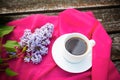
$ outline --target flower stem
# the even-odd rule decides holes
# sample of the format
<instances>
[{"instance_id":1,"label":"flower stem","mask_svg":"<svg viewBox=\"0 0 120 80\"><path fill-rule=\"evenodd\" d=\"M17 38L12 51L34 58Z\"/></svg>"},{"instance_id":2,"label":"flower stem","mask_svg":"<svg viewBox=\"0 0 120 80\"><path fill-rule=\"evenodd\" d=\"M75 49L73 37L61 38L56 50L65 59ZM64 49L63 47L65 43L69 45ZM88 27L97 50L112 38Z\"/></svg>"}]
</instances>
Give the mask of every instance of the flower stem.
<instances>
[{"instance_id":1,"label":"flower stem","mask_svg":"<svg viewBox=\"0 0 120 80\"><path fill-rule=\"evenodd\" d=\"M12 59L22 57L22 54L23 56L27 48L26 45L19 54L13 55L9 55L9 57L7 58L2 58L3 61L8 61Z\"/></svg>"},{"instance_id":2,"label":"flower stem","mask_svg":"<svg viewBox=\"0 0 120 80\"><path fill-rule=\"evenodd\" d=\"M13 59L13 58L17 58L17 55L13 55L15 56L12 56L8 58L2 58L3 61L7 61Z\"/></svg>"}]
</instances>

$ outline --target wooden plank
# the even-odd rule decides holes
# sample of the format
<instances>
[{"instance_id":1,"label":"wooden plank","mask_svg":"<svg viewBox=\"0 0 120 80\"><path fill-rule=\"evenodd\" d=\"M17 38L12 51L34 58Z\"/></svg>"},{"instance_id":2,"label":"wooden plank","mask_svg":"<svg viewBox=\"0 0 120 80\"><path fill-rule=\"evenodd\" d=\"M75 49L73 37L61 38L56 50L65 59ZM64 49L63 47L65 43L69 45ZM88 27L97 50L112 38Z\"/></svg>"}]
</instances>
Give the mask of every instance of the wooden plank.
<instances>
[{"instance_id":1,"label":"wooden plank","mask_svg":"<svg viewBox=\"0 0 120 80\"><path fill-rule=\"evenodd\" d=\"M101 22L105 28L108 33L116 32L120 32L120 14L119 16L120 12L120 7L116 8L112 8L108 9L110 8L104 9L93 9L83 10L79 9L77 10L86 11L93 11L93 12L95 15L97 19L101 20ZM2 24L12 20L27 16L31 14L36 14L36 13L39 14L53 15L57 15L60 11L54 11L53 9L53 12L45 12L41 13L37 12L34 13L34 12L19 14L20 13L6 14L1 14L0 17L1 17L0 20L1 22L0 23Z\"/></svg>"},{"instance_id":2,"label":"wooden plank","mask_svg":"<svg viewBox=\"0 0 120 80\"><path fill-rule=\"evenodd\" d=\"M120 61L113 61L118 71L120 72Z\"/></svg>"},{"instance_id":3,"label":"wooden plank","mask_svg":"<svg viewBox=\"0 0 120 80\"><path fill-rule=\"evenodd\" d=\"M115 33L117 34L110 34L111 37L113 41L112 46L112 50L111 51L112 57L111 55L112 60L120 60L120 33Z\"/></svg>"},{"instance_id":4,"label":"wooden plank","mask_svg":"<svg viewBox=\"0 0 120 80\"><path fill-rule=\"evenodd\" d=\"M119 6L120 5L120 1L118 0L18 0L20 1L16 0L1 0L0 3L0 14L13 13L29 12L36 12L43 11L58 10L62 10L68 8L80 8L78 9L82 8L80 9L87 8L102 7L117 6Z\"/></svg>"},{"instance_id":5,"label":"wooden plank","mask_svg":"<svg viewBox=\"0 0 120 80\"><path fill-rule=\"evenodd\" d=\"M117 34L110 34L110 36L112 39L113 40L111 52L111 58L119 72L120 72L120 33L115 33Z\"/></svg>"},{"instance_id":6,"label":"wooden plank","mask_svg":"<svg viewBox=\"0 0 120 80\"><path fill-rule=\"evenodd\" d=\"M120 32L120 7L116 8L112 8L108 9L110 8L106 9L102 9L92 10L94 13L97 19L100 19L102 24L103 24L107 32L111 33L112 32Z\"/></svg>"}]
</instances>

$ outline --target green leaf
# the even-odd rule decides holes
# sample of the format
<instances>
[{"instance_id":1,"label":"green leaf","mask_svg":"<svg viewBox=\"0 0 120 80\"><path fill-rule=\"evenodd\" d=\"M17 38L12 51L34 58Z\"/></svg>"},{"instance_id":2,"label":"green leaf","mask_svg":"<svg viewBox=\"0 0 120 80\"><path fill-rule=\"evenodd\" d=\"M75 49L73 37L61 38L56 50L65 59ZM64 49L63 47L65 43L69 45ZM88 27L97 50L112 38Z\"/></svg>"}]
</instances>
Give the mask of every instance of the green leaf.
<instances>
[{"instance_id":1,"label":"green leaf","mask_svg":"<svg viewBox=\"0 0 120 80\"><path fill-rule=\"evenodd\" d=\"M6 26L0 26L0 37L4 37L3 36L8 34L13 31L14 27Z\"/></svg>"},{"instance_id":2,"label":"green leaf","mask_svg":"<svg viewBox=\"0 0 120 80\"><path fill-rule=\"evenodd\" d=\"M9 68L6 68L5 73L9 76L15 76L19 74L15 72Z\"/></svg>"},{"instance_id":3,"label":"green leaf","mask_svg":"<svg viewBox=\"0 0 120 80\"><path fill-rule=\"evenodd\" d=\"M19 48L19 43L16 41L9 40L5 43L7 44L4 44L4 46L8 52L16 52L15 47L16 46L17 47L18 46Z\"/></svg>"}]
</instances>

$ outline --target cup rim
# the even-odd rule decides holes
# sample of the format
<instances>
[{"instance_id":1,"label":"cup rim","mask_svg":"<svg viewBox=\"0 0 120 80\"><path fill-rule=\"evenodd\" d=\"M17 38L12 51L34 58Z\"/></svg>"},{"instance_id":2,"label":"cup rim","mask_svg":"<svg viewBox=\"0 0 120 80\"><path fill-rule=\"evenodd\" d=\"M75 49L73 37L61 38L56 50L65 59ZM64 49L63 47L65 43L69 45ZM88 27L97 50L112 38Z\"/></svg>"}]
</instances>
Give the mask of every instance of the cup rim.
<instances>
[{"instance_id":1,"label":"cup rim","mask_svg":"<svg viewBox=\"0 0 120 80\"><path fill-rule=\"evenodd\" d=\"M71 56L76 57L82 57L88 54L90 50L90 46L89 42L90 40L84 35L80 33L73 33L69 34L65 40L63 41L65 41L64 44L63 48L64 48L65 53L66 53ZM87 45L87 49L84 54L78 55L71 54L67 49L66 51L65 44L69 39L73 38L74 37L78 37L82 39L85 41ZM80 36L81 36L82 37L80 37ZM83 38L84 38L85 39L83 39Z\"/></svg>"}]
</instances>

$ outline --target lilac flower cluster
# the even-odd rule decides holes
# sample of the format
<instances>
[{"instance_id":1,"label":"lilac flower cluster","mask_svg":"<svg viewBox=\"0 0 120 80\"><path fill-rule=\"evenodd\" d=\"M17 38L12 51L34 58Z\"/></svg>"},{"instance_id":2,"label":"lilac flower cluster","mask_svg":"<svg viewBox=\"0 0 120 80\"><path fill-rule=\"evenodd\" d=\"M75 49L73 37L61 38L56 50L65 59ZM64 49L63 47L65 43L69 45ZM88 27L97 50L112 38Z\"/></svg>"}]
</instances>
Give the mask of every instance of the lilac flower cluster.
<instances>
[{"instance_id":1,"label":"lilac flower cluster","mask_svg":"<svg viewBox=\"0 0 120 80\"><path fill-rule=\"evenodd\" d=\"M50 39L52 36L53 31L54 27L54 25L50 23L46 23L46 24L41 27L42 28L37 28L34 33L30 32L32 31L28 29L25 30L23 35L20 40L20 42L19 42L22 48L27 47L26 54L25 58L24 59L25 62L30 62L31 60L33 64L37 64L41 62L42 58L42 56L47 54L48 52L48 46L50 43Z\"/></svg>"}]
</instances>

